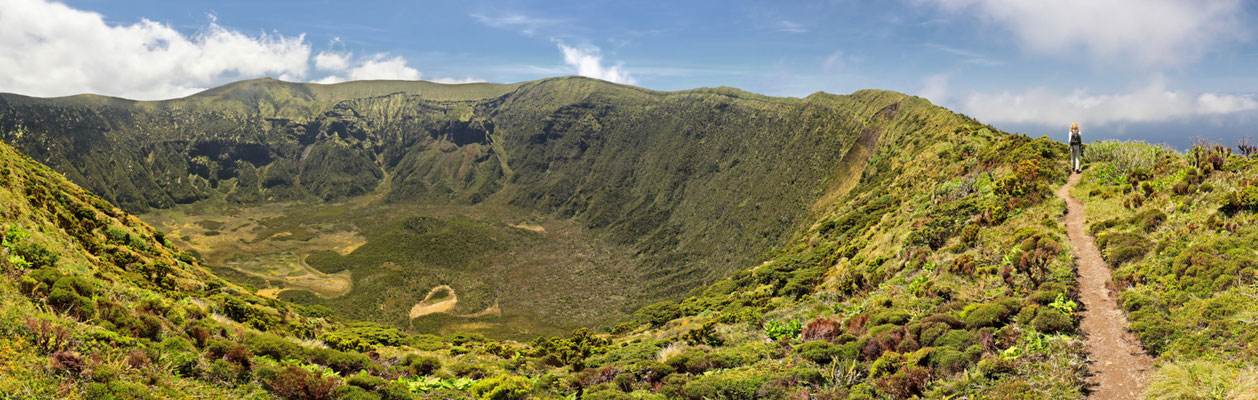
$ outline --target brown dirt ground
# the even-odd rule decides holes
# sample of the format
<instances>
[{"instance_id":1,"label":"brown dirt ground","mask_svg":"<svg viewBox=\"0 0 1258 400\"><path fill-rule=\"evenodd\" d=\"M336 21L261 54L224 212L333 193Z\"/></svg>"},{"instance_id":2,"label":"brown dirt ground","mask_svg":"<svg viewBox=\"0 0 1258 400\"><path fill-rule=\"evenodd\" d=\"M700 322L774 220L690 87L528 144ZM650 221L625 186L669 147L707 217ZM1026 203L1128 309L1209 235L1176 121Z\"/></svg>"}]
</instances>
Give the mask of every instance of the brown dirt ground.
<instances>
[{"instance_id":1,"label":"brown dirt ground","mask_svg":"<svg viewBox=\"0 0 1258 400\"><path fill-rule=\"evenodd\" d=\"M527 230L539 233L546 233L546 229L542 226L538 225L514 224L510 224L508 225L514 228Z\"/></svg>"},{"instance_id":2,"label":"brown dirt ground","mask_svg":"<svg viewBox=\"0 0 1258 400\"><path fill-rule=\"evenodd\" d=\"M1068 183L1057 191L1057 196L1067 202L1067 213L1065 217L1068 235L1076 258L1083 309L1081 326L1089 352L1091 376L1089 380L1092 389L1089 399L1140 399L1154 362L1143 350L1137 339L1127 329L1128 321L1105 285L1111 280L1111 271L1102 258L1092 238L1085 230L1083 204L1068 193L1077 184L1082 175L1072 174Z\"/></svg>"},{"instance_id":3,"label":"brown dirt ground","mask_svg":"<svg viewBox=\"0 0 1258 400\"><path fill-rule=\"evenodd\" d=\"M454 289L447 285L442 285L432 288L423 300L413 306L409 313L410 320L426 315L449 311L457 304L458 298L454 291ZM448 292L448 297L442 300L434 302L429 301L436 293L443 290Z\"/></svg>"}]
</instances>

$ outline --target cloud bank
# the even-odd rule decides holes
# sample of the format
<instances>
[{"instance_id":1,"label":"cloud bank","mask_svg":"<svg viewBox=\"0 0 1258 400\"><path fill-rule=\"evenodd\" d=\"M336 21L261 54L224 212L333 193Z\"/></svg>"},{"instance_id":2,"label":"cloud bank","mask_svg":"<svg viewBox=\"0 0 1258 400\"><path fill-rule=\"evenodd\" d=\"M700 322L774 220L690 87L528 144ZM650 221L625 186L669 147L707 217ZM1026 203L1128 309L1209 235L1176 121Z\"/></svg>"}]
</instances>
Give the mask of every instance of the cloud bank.
<instances>
[{"instance_id":1,"label":"cloud bank","mask_svg":"<svg viewBox=\"0 0 1258 400\"><path fill-rule=\"evenodd\" d=\"M1062 62L1073 62L1078 51L1086 52L1091 59L1123 65L1162 66L1177 66L1196 61L1206 52L1225 42L1244 39L1247 28L1244 19L1244 2L1240 0L1071 0L1037 1L981 0L918 0L957 14L975 15L1012 33L1023 47L1030 52L1068 57Z\"/></svg>"},{"instance_id":2,"label":"cloud bank","mask_svg":"<svg viewBox=\"0 0 1258 400\"><path fill-rule=\"evenodd\" d=\"M355 58L349 53L321 52L312 58L312 48L303 35L288 36L277 33L247 34L218 25L212 18L208 26L196 32L184 34L167 25L147 20L128 25L109 25L102 15L43 0L6 0L0 4L0 91L37 96L62 96L83 93L94 93L145 100L175 98L189 95L204 89L237 80L269 76L283 80L332 82L347 79L419 79L422 75L401 57L378 54ZM311 77L311 64L319 74ZM457 81L449 78L440 78L433 81Z\"/></svg>"},{"instance_id":3,"label":"cloud bank","mask_svg":"<svg viewBox=\"0 0 1258 400\"><path fill-rule=\"evenodd\" d=\"M1192 93L1168 89L1166 81L1161 78L1155 78L1146 86L1124 93L1094 94L1085 89L1076 89L1072 91L1060 91L1045 87L1037 87L1018 93L1009 92L993 93L971 93L961 101L960 107L963 111L984 121L1018 123L1061 124L1070 121L1102 125L1115 123L1138 122L1163 122L1186 118L1224 115L1240 112L1258 110L1258 101L1251 96L1216 93Z\"/></svg>"}]
</instances>

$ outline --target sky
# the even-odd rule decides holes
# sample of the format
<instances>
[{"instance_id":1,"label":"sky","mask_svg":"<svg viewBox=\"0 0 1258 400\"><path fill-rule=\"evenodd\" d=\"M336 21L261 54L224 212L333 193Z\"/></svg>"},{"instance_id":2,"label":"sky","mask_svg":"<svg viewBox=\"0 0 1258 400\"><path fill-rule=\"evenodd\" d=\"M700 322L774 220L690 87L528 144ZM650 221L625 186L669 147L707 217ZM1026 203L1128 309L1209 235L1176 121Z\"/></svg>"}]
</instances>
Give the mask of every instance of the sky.
<instances>
[{"instance_id":1,"label":"sky","mask_svg":"<svg viewBox=\"0 0 1258 400\"><path fill-rule=\"evenodd\" d=\"M445 83L524 81L554 76L580 75L659 90L730 86L767 95L802 97L820 91L843 94L866 88L887 89L917 95L1007 131L1064 140L1070 122L1079 121L1086 140L1115 139L1164 142L1183 149L1198 136L1231 144L1239 137L1258 134L1258 2L1238 0L1011 0L633 1L308 1L0 0L0 91L45 97L92 93L146 100L177 98L236 80L269 77L290 81L328 83L364 79L419 79Z\"/></svg>"}]
</instances>

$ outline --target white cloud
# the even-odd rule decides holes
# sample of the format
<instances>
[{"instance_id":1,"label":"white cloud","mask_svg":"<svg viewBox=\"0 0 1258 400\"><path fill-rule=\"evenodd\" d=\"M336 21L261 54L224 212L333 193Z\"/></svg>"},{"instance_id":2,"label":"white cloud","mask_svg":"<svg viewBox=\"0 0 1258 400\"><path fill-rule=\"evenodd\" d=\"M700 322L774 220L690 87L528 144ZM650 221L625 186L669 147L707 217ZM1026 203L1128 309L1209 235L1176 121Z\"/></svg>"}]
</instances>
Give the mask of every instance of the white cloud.
<instances>
[{"instance_id":1,"label":"white cloud","mask_svg":"<svg viewBox=\"0 0 1258 400\"><path fill-rule=\"evenodd\" d=\"M379 53L364 57L355 58L352 54L327 51L322 51L314 59L316 68L331 74L312 82L324 84L338 83L351 80L419 80L424 76L422 72L408 65L405 59L399 56L390 56L385 53ZM469 77L459 79L448 77L442 77L429 80L438 83L454 84L484 82L480 79Z\"/></svg>"},{"instance_id":2,"label":"white cloud","mask_svg":"<svg viewBox=\"0 0 1258 400\"><path fill-rule=\"evenodd\" d=\"M529 36L536 34L538 30L554 25L562 23L562 20L545 18L533 17L521 14L500 14L491 16L483 14L469 14L472 18L485 25L496 28L514 30L518 30L522 33Z\"/></svg>"},{"instance_id":3,"label":"white cloud","mask_svg":"<svg viewBox=\"0 0 1258 400\"><path fill-rule=\"evenodd\" d=\"M1215 93L1196 94L1168 89L1165 79L1155 78L1147 85L1127 93L1093 94L1084 89L1077 89L1067 92L1043 87L1033 88L1021 93L972 93L965 98L961 107L964 112L984 121L993 122L1059 124L1070 121L1094 124L1103 124L1129 122L1162 122L1191 117L1214 116L1244 111L1258 110L1258 100L1251 96Z\"/></svg>"},{"instance_id":4,"label":"white cloud","mask_svg":"<svg viewBox=\"0 0 1258 400\"><path fill-rule=\"evenodd\" d=\"M625 70L621 62L611 66L603 66L601 52L597 47L576 48L560 43L558 45L563 54L565 63L576 69L579 75L617 83L630 84L636 84L637 80Z\"/></svg>"},{"instance_id":5,"label":"white cloud","mask_svg":"<svg viewBox=\"0 0 1258 400\"><path fill-rule=\"evenodd\" d=\"M793 33L804 33L808 32L807 27L802 24L798 23L788 20L780 20L777 24L777 30L784 32Z\"/></svg>"},{"instance_id":6,"label":"white cloud","mask_svg":"<svg viewBox=\"0 0 1258 400\"><path fill-rule=\"evenodd\" d=\"M212 16L209 25L193 34L184 34L167 25L147 20L128 25L109 25L102 15L43 0L6 0L0 3L0 90L36 96L57 96L92 93L146 100L180 97L232 81L268 76L290 81L310 80L321 84L362 79L389 79L418 80L423 74L400 57L382 53L356 58L349 52L322 51L314 56L303 35L287 36L276 33L249 35L217 25ZM436 78L436 82L472 82L478 79ZM321 76L309 77L312 63Z\"/></svg>"},{"instance_id":7,"label":"white cloud","mask_svg":"<svg viewBox=\"0 0 1258 400\"><path fill-rule=\"evenodd\" d=\"M310 48L302 36L286 36L275 34L246 35L211 22L207 28L187 36L164 24L145 20L130 25L110 26L100 14L73 9L62 4L38 0L7 0L0 4L0 90L39 96L58 96L89 92L146 99L167 98L188 95L209 86L244 77L271 75L286 79L300 79L307 73Z\"/></svg>"},{"instance_id":8,"label":"white cloud","mask_svg":"<svg viewBox=\"0 0 1258 400\"><path fill-rule=\"evenodd\" d=\"M445 77L441 78L433 79L432 82L446 84L459 84L478 83L485 82L484 80L476 78L468 77L460 79Z\"/></svg>"},{"instance_id":9,"label":"white cloud","mask_svg":"<svg viewBox=\"0 0 1258 400\"><path fill-rule=\"evenodd\" d=\"M917 95L927 99L933 103L938 105L946 103L948 89L950 78L950 74L946 73L940 73L923 78L922 82L923 86L921 90L918 91Z\"/></svg>"},{"instance_id":10,"label":"white cloud","mask_svg":"<svg viewBox=\"0 0 1258 400\"><path fill-rule=\"evenodd\" d=\"M1219 43L1246 38L1243 0L1066 0L1044 1L974 0L919 0L959 14L976 15L1009 31L1031 52L1065 57L1063 63L1078 60L1077 53L1084 52L1094 60L1125 65L1158 66L1175 66L1195 61Z\"/></svg>"},{"instance_id":11,"label":"white cloud","mask_svg":"<svg viewBox=\"0 0 1258 400\"><path fill-rule=\"evenodd\" d=\"M349 70L349 79L356 80L388 79L405 80L419 80L422 75L419 71L408 66L405 60L399 56L389 57L385 54L377 54L360 61L358 65Z\"/></svg>"},{"instance_id":12,"label":"white cloud","mask_svg":"<svg viewBox=\"0 0 1258 400\"><path fill-rule=\"evenodd\" d=\"M349 68L350 64L349 54L326 51L321 51L314 59L316 69L323 71L340 71Z\"/></svg>"}]
</instances>

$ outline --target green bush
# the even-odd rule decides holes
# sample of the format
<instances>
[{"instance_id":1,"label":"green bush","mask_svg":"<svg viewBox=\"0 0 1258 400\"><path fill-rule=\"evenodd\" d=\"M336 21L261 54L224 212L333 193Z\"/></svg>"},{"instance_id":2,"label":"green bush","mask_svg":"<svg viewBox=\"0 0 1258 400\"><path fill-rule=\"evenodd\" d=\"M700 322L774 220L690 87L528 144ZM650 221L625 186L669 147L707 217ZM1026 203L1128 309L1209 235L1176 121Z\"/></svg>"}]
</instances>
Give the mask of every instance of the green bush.
<instances>
[{"instance_id":1,"label":"green bush","mask_svg":"<svg viewBox=\"0 0 1258 400\"><path fill-rule=\"evenodd\" d=\"M666 360L665 363L679 373L702 374L712 368L712 364L707 352L696 349L689 349Z\"/></svg>"},{"instance_id":2,"label":"green bush","mask_svg":"<svg viewBox=\"0 0 1258 400\"><path fill-rule=\"evenodd\" d=\"M411 354L406 356L404 364L413 376L420 376L429 375L440 370L441 368L441 362L437 359L433 357L418 356L418 355Z\"/></svg>"},{"instance_id":3,"label":"green bush","mask_svg":"<svg viewBox=\"0 0 1258 400\"><path fill-rule=\"evenodd\" d=\"M10 248L30 237L31 233L17 225L8 225L4 231L0 233L0 247Z\"/></svg>"},{"instance_id":4,"label":"green bush","mask_svg":"<svg viewBox=\"0 0 1258 400\"><path fill-rule=\"evenodd\" d=\"M686 383L682 389L685 398L697 400L702 399L726 399L730 400L743 399L758 399L757 392L771 377L767 374L742 372L743 373L729 373L706 375L698 377Z\"/></svg>"},{"instance_id":5,"label":"green bush","mask_svg":"<svg viewBox=\"0 0 1258 400\"><path fill-rule=\"evenodd\" d=\"M523 400L529 397L531 390L531 383L528 379L517 376L501 375L482 380L471 387L471 392L482 399L487 400Z\"/></svg>"},{"instance_id":6,"label":"green bush","mask_svg":"<svg viewBox=\"0 0 1258 400\"><path fill-rule=\"evenodd\" d=\"M840 347L826 341L810 341L796 347L796 352L803 358L822 365L829 364L839 353Z\"/></svg>"},{"instance_id":7,"label":"green bush","mask_svg":"<svg viewBox=\"0 0 1258 400\"><path fill-rule=\"evenodd\" d=\"M1228 213L1234 213L1240 211L1254 211L1258 210L1258 186L1250 185L1229 193L1228 193L1221 198L1222 205L1221 210Z\"/></svg>"},{"instance_id":8,"label":"green bush","mask_svg":"<svg viewBox=\"0 0 1258 400\"><path fill-rule=\"evenodd\" d=\"M992 327L1001 325L1009 314L1010 310L1001 304L991 303L986 304L981 304L967 308L964 318L965 323L971 328Z\"/></svg>"},{"instance_id":9,"label":"green bush","mask_svg":"<svg viewBox=\"0 0 1258 400\"><path fill-rule=\"evenodd\" d=\"M447 347L447 345L441 337L430 334L419 334L407 337L405 343L406 344L416 349L424 351L435 351L443 349Z\"/></svg>"},{"instance_id":10,"label":"green bush","mask_svg":"<svg viewBox=\"0 0 1258 400\"><path fill-rule=\"evenodd\" d=\"M381 400L411 400L417 398L412 393L406 384L400 381L392 381L376 391ZM452 398L459 398L457 397L449 397Z\"/></svg>"},{"instance_id":11,"label":"green bush","mask_svg":"<svg viewBox=\"0 0 1258 400\"><path fill-rule=\"evenodd\" d=\"M346 381L347 385L356 386L371 391L373 391L384 386L389 382L384 379L364 372L363 373L359 373L349 377Z\"/></svg>"},{"instance_id":12,"label":"green bush","mask_svg":"<svg viewBox=\"0 0 1258 400\"><path fill-rule=\"evenodd\" d=\"M1040 307L1037 311L1032 323L1036 330L1043 332L1066 332L1073 331L1074 325L1074 321L1067 315L1051 307Z\"/></svg>"},{"instance_id":13,"label":"green bush","mask_svg":"<svg viewBox=\"0 0 1258 400\"><path fill-rule=\"evenodd\" d=\"M31 241L22 241L12 248L15 253L29 263L29 268L34 268L55 267L60 258L60 255L50 250L41 244Z\"/></svg>"},{"instance_id":14,"label":"green bush","mask_svg":"<svg viewBox=\"0 0 1258 400\"><path fill-rule=\"evenodd\" d=\"M351 324L346 328L322 334L319 338L332 347L339 350L364 352L371 351L380 345L391 346L400 345L403 341L403 335L395 328L367 322L357 322Z\"/></svg>"},{"instance_id":15,"label":"green bush","mask_svg":"<svg viewBox=\"0 0 1258 400\"><path fill-rule=\"evenodd\" d=\"M681 316L681 311L680 307L677 303L669 301L656 303L643 307L634 313L639 320L649 323L653 326L659 326L665 323Z\"/></svg>"},{"instance_id":16,"label":"green bush","mask_svg":"<svg viewBox=\"0 0 1258 400\"><path fill-rule=\"evenodd\" d=\"M87 281L77 277L60 277L55 283L48 294L47 301L49 305L58 310L82 319L89 319L97 316L97 304L89 296L93 295L95 291L92 284Z\"/></svg>"},{"instance_id":17,"label":"green bush","mask_svg":"<svg viewBox=\"0 0 1258 400\"><path fill-rule=\"evenodd\" d=\"M943 371L954 372L962 370L969 365L970 360L965 353L953 347L944 346L933 348L928 358L928 362L934 367Z\"/></svg>"},{"instance_id":18,"label":"green bush","mask_svg":"<svg viewBox=\"0 0 1258 400\"><path fill-rule=\"evenodd\" d=\"M81 394L82 398L91 399L145 399L152 398L152 395L147 388L142 385L118 380L111 380L106 382L89 382L83 386L83 390Z\"/></svg>"},{"instance_id":19,"label":"green bush","mask_svg":"<svg viewBox=\"0 0 1258 400\"><path fill-rule=\"evenodd\" d=\"M892 308L888 308L875 313L869 318L868 325L873 326L886 324L903 325L907 323L909 319L909 315L906 311Z\"/></svg>"},{"instance_id":20,"label":"green bush","mask_svg":"<svg viewBox=\"0 0 1258 400\"><path fill-rule=\"evenodd\" d=\"M653 360L647 360L645 361L640 361L630 365L627 369L627 371L640 379L650 383L656 383L662 381L665 377L677 371L672 366Z\"/></svg>"},{"instance_id":21,"label":"green bush","mask_svg":"<svg viewBox=\"0 0 1258 400\"><path fill-rule=\"evenodd\" d=\"M332 397L339 400L381 400L381 396L378 394L370 392L367 390L357 386L349 385L337 387L332 393Z\"/></svg>"},{"instance_id":22,"label":"green bush","mask_svg":"<svg viewBox=\"0 0 1258 400\"><path fill-rule=\"evenodd\" d=\"M1141 235L1133 233L1124 232L1122 233L1101 234L1097 239L1097 245L1107 262L1116 267L1122 264L1139 258L1145 255L1152 245L1150 241Z\"/></svg>"},{"instance_id":23,"label":"green bush","mask_svg":"<svg viewBox=\"0 0 1258 400\"><path fill-rule=\"evenodd\" d=\"M339 373L344 374L352 373L370 368L371 362L369 358L362 354L351 352L344 352L332 349L313 348L306 350L308 361L326 366L331 369Z\"/></svg>"},{"instance_id":24,"label":"green bush","mask_svg":"<svg viewBox=\"0 0 1258 400\"><path fill-rule=\"evenodd\" d=\"M1139 226L1144 232L1151 232L1161 225L1167 218L1166 214L1158 210L1152 209L1142 212L1132 217L1133 223Z\"/></svg>"},{"instance_id":25,"label":"green bush","mask_svg":"<svg viewBox=\"0 0 1258 400\"><path fill-rule=\"evenodd\" d=\"M278 360L293 359L301 357L302 348L296 344L276 335L268 333L249 334L244 344L255 354L268 356Z\"/></svg>"}]
</instances>

